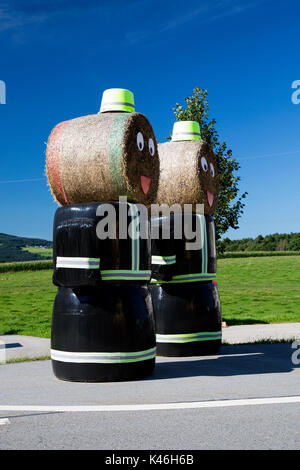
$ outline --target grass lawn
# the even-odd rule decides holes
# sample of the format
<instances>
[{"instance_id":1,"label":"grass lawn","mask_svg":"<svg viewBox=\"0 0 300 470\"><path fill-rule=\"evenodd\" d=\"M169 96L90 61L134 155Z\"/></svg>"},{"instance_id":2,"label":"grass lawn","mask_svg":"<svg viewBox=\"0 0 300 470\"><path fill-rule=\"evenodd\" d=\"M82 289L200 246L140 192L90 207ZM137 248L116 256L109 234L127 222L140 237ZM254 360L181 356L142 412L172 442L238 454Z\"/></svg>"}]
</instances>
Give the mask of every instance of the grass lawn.
<instances>
[{"instance_id":1,"label":"grass lawn","mask_svg":"<svg viewBox=\"0 0 300 470\"><path fill-rule=\"evenodd\" d=\"M269 257L219 259L218 264L217 280L221 299L223 318L229 325L238 324L283 322L293 322L300 321L300 256L278 257ZM0 334L20 334L44 337L50 337L50 330L52 306L57 288L52 283L52 270L47 270L36 271L0 273Z\"/></svg>"},{"instance_id":2,"label":"grass lawn","mask_svg":"<svg viewBox=\"0 0 300 470\"><path fill-rule=\"evenodd\" d=\"M0 273L0 334L20 334L43 337L50 337L50 330L52 307L57 289L52 283L52 270L43 270L39 271L17 272Z\"/></svg>"},{"instance_id":3,"label":"grass lawn","mask_svg":"<svg viewBox=\"0 0 300 470\"><path fill-rule=\"evenodd\" d=\"M217 278L221 301L223 319L230 325L237 324L287 322L295 322L300 321L300 257L295 255L290 257L258 257L252 258L222 259L218 261Z\"/></svg>"}]
</instances>

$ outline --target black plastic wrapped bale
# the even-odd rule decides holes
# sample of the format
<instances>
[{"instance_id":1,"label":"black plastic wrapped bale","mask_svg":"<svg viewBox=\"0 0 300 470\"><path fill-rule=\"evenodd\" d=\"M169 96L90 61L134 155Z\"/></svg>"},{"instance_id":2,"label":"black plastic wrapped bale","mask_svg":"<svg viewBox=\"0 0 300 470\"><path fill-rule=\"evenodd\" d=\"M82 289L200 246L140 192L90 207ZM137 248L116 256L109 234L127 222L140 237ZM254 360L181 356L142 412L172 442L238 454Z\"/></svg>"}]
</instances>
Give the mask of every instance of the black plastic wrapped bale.
<instances>
[{"instance_id":1,"label":"black plastic wrapped bale","mask_svg":"<svg viewBox=\"0 0 300 470\"><path fill-rule=\"evenodd\" d=\"M109 202L103 203L79 204L60 207L56 212L54 222L53 244L54 266L53 283L58 286L75 288L84 286L97 287L103 282L120 283L138 283L142 285L150 280L151 271L150 238L143 235L149 230L148 222L143 218L143 214L139 214L137 205L125 202ZM107 222L110 215L110 223Z\"/></svg>"},{"instance_id":2,"label":"black plastic wrapped bale","mask_svg":"<svg viewBox=\"0 0 300 470\"><path fill-rule=\"evenodd\" d=\"M165 216L161 217L151 217L151 278L157 282L170 281L175 273L176 263L176 255L178 240L175 241L174 234L174 216Z\"/></svg>"},{"instance_id":3,"label":"black plastic wrapped bale","mask_svg":"<svg viewBox=\"0 0 300 470\"><path fill-rule=\"evenodd\" d=\"M169 217L151 217L151 232L152 270L151 283L159 282L178 283L182 283L202 281L210 281L216 278L216 255L215 232L214 222L212 217L198 214L189 214L185 216L181 215L173 215Z\"/></svg>"},{"instance_id":4,"label":"black plastic wrapped bale","mask_svg":"<svg viewBox=\"0 0 300 470\"><path fill-rule=\"evenodd\" d=\"M151 218L152 229L159 228L158 239L156 234L152 242L152 276L150 289L156 321L157 345L157 354L168 356L182 356L218 353L221 343L221 309L217 286L213 281L216 275L216 255L214 222L212 217L195 214L190 214L185 218L179 214L174 216ZM163 239L163 234L169 231L170 224L170 234L169 239ZM182 227L181 235L178 226L178 222Z\"/></svg>"},{"instance_id":5,"label":"black plastic wrapped bale","mask_svg":"<svg viewBox=\"0 0 300 470\"><path fill-rule=\"evenodd\" d=\"M154 284L150 286L150 290L152 299L156 323L157 355L166 356L194 356L212 354L218 353L221 343L222 332L221 309L219 295L217 286L214 282L202 282L179 284Z\"/></svg>"},{"instance_id":6,"label":"black plastic wrapped bale","mask_svg":"<svg viewBox=\"0 0 300 470\"><path fill-rule=\"evenodd\" d=\"M54 304L52 321L51 342L51 355L53 371L57 378L69 381L92 382L121 381L141 379L152 374L155 366L155 328L151 300L148 289L139 285L114 285L108 284L104 287L71 289L67 288L59 288Z\"/></svg>"}]
</instances>

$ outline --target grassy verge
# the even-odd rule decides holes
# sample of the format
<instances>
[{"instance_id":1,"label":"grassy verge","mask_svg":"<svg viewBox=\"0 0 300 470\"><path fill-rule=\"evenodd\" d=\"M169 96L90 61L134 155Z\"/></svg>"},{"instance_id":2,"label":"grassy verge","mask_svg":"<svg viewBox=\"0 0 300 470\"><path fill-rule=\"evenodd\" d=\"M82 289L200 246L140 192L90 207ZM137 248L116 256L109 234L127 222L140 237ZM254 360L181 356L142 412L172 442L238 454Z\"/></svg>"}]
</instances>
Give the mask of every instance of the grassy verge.
<instances>
[{"instance_id":1,"label":"grassy verge","mask_svg":"<svg viewBox=\"0 0 300 470\"><path fill-rule=\"evenodd\" d=\"M50 356L40 356L38 357L29 358L25 357L16 358L8 360L4 363L1 363L0 361L0 365L9 364L19 363L26 362L39 361L50 360Z\"/></svg>"}]
</instances>

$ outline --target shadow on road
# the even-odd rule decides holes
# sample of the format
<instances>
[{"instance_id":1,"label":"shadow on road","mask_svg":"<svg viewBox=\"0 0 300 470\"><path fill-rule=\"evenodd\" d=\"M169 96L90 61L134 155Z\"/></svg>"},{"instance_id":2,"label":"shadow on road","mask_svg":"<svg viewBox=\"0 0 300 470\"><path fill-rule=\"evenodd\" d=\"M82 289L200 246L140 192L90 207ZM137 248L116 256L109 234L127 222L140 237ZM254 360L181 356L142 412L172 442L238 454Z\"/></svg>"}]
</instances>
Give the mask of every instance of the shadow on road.
<instances>
[{"instance_id":1,"label":"shadow on road","mask_svg":"<svg viewBox=\"0 0 300 470\"><path fill-rule=\"evenodd\" d=\"M291 372L296 366L292 362L292 355L294 351L289 344L284 344L262 345L241 345L223 346L219 356L205 356L202 358L168 358L163 362L157 361L154 375L146 380L151 380L171 378L202 376L211 376L222 377L240 375L283 373Z\"/></svg>"}]
</instances>

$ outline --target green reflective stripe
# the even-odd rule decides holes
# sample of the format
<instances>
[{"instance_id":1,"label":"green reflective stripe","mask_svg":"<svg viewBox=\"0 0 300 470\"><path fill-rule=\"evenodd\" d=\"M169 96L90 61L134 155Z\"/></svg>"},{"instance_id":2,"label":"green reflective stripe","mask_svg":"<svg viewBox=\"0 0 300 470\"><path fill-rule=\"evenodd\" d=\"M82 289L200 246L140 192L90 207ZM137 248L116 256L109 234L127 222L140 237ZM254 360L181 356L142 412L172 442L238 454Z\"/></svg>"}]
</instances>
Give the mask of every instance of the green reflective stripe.
<instances>
[{"instance_id":1,"label":"green reflective stripe","mask_svg":"<svg viewBox=\"0 0 300 470\"><path fill-rule=\"evenodd\" d=\"M139 228L140 230L139 223L139 214L137 206L134 204L128 203L129 207L130 207L131 223L131 240L132 262L132 270L139 270L140 262L140 239ZM135 219L137 219L136 230L135 232Z\"/></svg>"},{"instance_id":2,"label":"green reflective stripe","mask_svg":"<svg viewBox=\"0 0 300 470\"><path fill-rule=\"evenodd\" d=\"M207 242L207 238L206 221L205 216L202 216L203 230L204 239L202 251L203 266L202 271L203 273L207 274L208 264L208 255Z\"/></svg>"},{"instance_id":3,"label":"green reflective stripe","mask_svg":"<svg viewBox=\"0 0 300 470\"><path fill-rule=\"evenodd\" d=\"M153 255L151 260L152 264L167 265L175 264L176 262L176 255L170 256L165 256Z\"/></svg>"},{"instance_id":4,"label":"green reflective stripe","mask_svg":"<svg viewBox=\"0 0 300 470\"><path fill-rule=\"evenodd\" d=\"M202 341L217 340L222 338L222 331L218 331L216 332L206 332L187 334L179 334L167 335L157 334L156 337L156 341L159 343L180 343L197 342Z\"/></svg>"},{"instance_id":5,"label":"green reflective stripe","mask_svg":"<svg viewBox=\"0 0 300 470\"><path fill-rule=\"evenodd\" d=\"M101 271L101 276L103 281L108 280L149 280L151 276L151 271L149 270L103 270L105 271Z\"/></svg>"},{"instance_id":6,"label":"green reflective stripe","mask_svg":"<svg viewBox=\"0 0 300 470\"><path fill-rule=\"evenodd\" d=\"M63 362L82 363L124 363L137 362L151 359L155 358L156 352L156 347L142 351L128 352L124 353L118 352L114 353L110 352L93 352L89 353L81 352L70 352L62 351L51 349L51 359Z\"/></svg>"},{"instance_id":7,"label":"green reflective stripe","mask_svg":"<svg viewBox=\"0 0 300 470\"><path fill-rule=\"evenodd\" d=\"M170 283L185 283L189 282L208 281L212 280L216 277L216 273L208 273L206 274L201 273L197 274L179 275L173 276L171 281L160 281L153 279L152 278L151 283L156 283L160 284L165 283L169 284Z\"/></svg>"},{"instance_id":8,"label":"green reflective stripe","mask_svg":"<svg viewBox=\"0 0 300 470\"><path fill-rule=\"evenodd\" d=\"M127 187L124 176L123 169L123 154L122 145L120 141L124 135L126 125L131 114L120 114L113 122L110 132L109 139L109 160L111 180L115 190L118 195L126 196L130 197L130 192Z\"/></svg>"},{"instance_id":9,"label":"green reflective stripe","mask_svg":"<svg viewBox=\"0 0 300 470\"><path fill-rule=\"evenodd\" d=\"M213 252L213 256L216 257L216 245L215 230L215 226L214 221L211 222L212 230L212 242Z\"/></svg>"},{"instance_id":10,"label":"green reflective stripe","mask_svg":"<svg viewBox=\"0 0 300 470\"><path fill-rule=\"evenodd\" d=\"M206 225L205 216L200 214L196 214L197 219L198 218L200 225L201 240L202 244L201 253L202 263L201 270L202 274L207 275L207 244L206 229Z\"/></svg>"}]
</instances>

